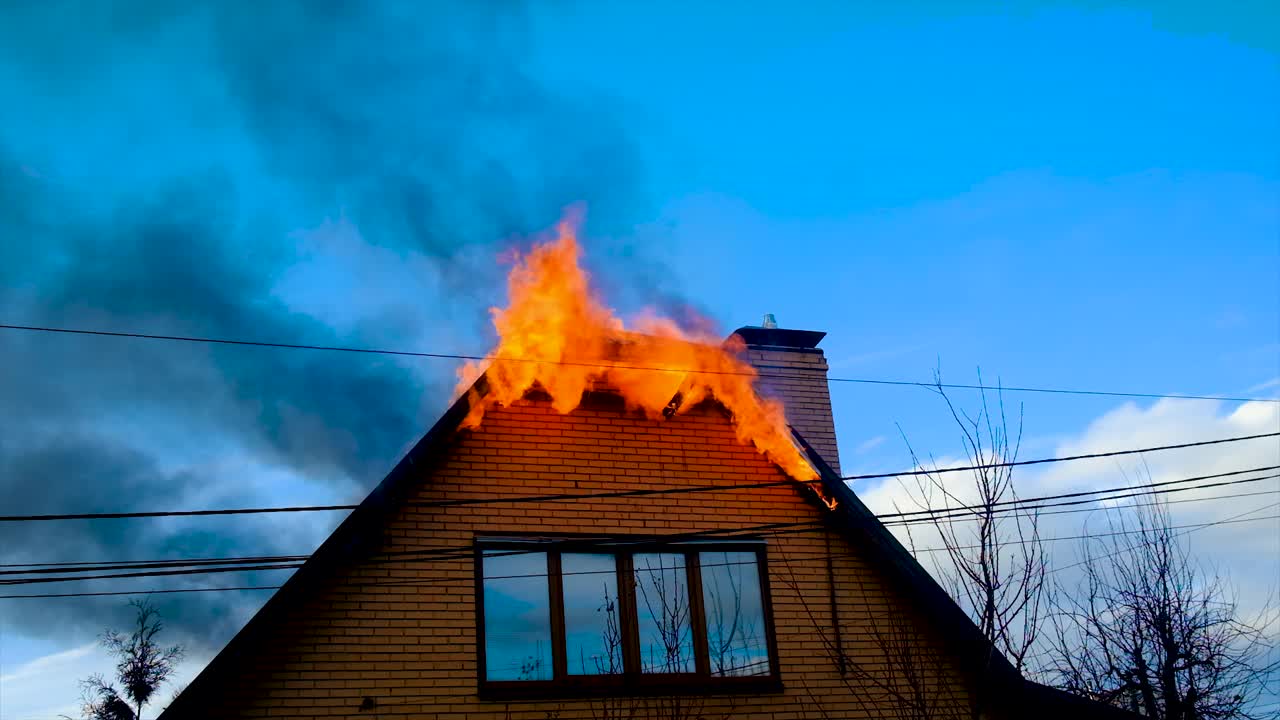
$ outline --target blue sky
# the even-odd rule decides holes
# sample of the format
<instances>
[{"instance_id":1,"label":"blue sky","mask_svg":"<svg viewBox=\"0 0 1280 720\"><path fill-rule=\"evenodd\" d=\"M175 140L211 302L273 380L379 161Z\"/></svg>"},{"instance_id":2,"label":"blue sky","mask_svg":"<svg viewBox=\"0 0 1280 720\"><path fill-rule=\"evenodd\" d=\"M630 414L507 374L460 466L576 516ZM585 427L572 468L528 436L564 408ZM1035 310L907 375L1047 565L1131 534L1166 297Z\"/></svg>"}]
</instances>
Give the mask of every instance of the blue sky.
<instances>
[{"instance_id":1,"label":"blue sky","mask_svg":"<svg viewBox=\"0 0 1280 720\"><path fill-rule=\"evenodd\" d=\"M540 65L561 84L607 95L634 121L659 211L645 237L669 249L684 292L731 328L773 311L784 324L824 329L835 375L927 379L937 363L951 380L971 382L979 365L988 378L1019 385L1238 395L1278 375L1280 312L1280 86L1275 13L1189 13L1167 5L1122 9L1063 3L998 12L993 5L849 11L848 4L816 3L793 7L753 3L728 18L714 3L692 8L658 4L643 11L595 4L541 19ZM836 387L846 409L840 416L843 443L903 418L891 408L912 393ZM1080 422L1108 402L1028 397L1030 425L1043 432Z\"/></svg>"},{"instance_id":2,"label":"blue sky","mask_svg":"<svg viewBox=\"0 0 1280 720\"><path fill-rule=\"evenodd\" d=\"M414 3L392 4L366 18L319 18L284 1L250 20L210 2L179 11L136 0L117 13L62 2L16 11L0 27L0 93L12 100L0 114L0 200L10 221L0 233L0 300L10 321L479 353L488 344L485 308L501 301L500 249L553 224L565 205L587 204L586 261L618 310L692 305L729 330L773 312L783 325L823 330L833 376L928 380L938 364L949 379L1051 387L1276 397L1280 375L1280 13L1265 3L897 3L551 3L496 21L463 4L443 23ZM49 458L20 449L69 447L64 457L121 472L86 480L105 507L126 487L164 488L138 505L354 500L362 495L447 402L452 366L337 361L0 336L0 464L61 477ZM1173 404L1078 396L1009 395L1025 403L1027 456L1276 429L1280 416L1255 404ZM34 717L97 657L83 649L118 609L69 602L37 612L2 606L3 720ZM832 388L845 472L884 471L910 464L900 433L943 458L960 450L938 400L923 390L835 383ZM269 530L190 523L127 539L104 527L44 547L114 558L160 546L187 552L304 552L332 526L321 522ZM1273 552L1274 525L1201 543L1211 560L1229 563L1228 543ZM183 612L225 634L254 608L244 599ZM6 485L5 496L31 504L80 498L85 487L46 482L43 499ZM1034 476L1036 488L1117 484L1103 472L1087 477ZM1169 473L1222 459L1199 455ZM36 688L32 674L62 685Z\"/></svg>"}]
</instances>

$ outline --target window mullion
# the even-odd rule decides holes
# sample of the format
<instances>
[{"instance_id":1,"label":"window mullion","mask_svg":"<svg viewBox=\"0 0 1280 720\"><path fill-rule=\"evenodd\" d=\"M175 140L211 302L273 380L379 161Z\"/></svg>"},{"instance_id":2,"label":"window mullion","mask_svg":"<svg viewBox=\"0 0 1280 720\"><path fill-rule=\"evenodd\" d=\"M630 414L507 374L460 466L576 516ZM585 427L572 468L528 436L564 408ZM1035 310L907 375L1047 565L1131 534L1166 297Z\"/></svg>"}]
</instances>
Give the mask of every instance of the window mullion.
<instances>
[{"instance_id":1,"label":"window mullion","mask_svg":"<svg viewBox=\"0 0 1280 720\"><path fill-rule=\"evenodd\" d=\"M641 672L641 662L638 632L638 615L635 591L635 580L632 554L620 552L617 556L619 609L619 623L622 637L624 674L637 677Z\"/></svg>"},{"instance_id":2,"label":"window mullion","mask_svg":"<svg viewBox=\"0 0 1280 720\"><path fill-rule=\"evenodd\" d=\"M780 672L778 652L775 633L768 563L768 559L763 551L757 549L756 556L758 581L760 586L761 616L769 660L769 667L772 675L777 676Z\"/></svg>"},{"instance_id":3,"label":"window mullion","mask_svg":"<svg viewBox=\"0 0 1280 720\"><path fill-rule=\"evenodd\" d=\"M553 551L547 554L548 587L550 596L550 612L552 644L552 678L561 679L567 677L567 666L561 552Z\"/></svg>"},{"instance_id":4,"label":"window mullion","mask_svg":"<svg viewBox=\"0 0 1280 720\"><path fill-rule=\"evenodd\" d=\"M691 631L694 645L696 673L701 676L710 676L709 646L706 629L705 611L703 597L700 558L697 552L686 553L685 562L689 599Z\"/></svg>"}]
</instances>

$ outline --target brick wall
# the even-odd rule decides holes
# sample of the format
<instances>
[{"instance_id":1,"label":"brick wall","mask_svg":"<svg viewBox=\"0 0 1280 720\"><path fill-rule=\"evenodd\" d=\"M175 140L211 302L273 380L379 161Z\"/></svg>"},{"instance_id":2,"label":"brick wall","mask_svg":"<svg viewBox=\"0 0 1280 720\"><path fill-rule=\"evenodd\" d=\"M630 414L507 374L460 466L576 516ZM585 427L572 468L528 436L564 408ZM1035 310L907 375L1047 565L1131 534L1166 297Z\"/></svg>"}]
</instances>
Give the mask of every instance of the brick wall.
<instances>
[{"instance_id":1,"label":"brick wall","mask_svg":"<svg viewBox=\"0 0 1280 720\"><path fill-rule=\"evenodd\" d=\"M255 640L252 652L194 702L209 717L532 718L671 717L671 700L492 702L477 698L474 563L465 557L458 559L368 561L335 570L333 576ZM686 717L788 718L908 717L888 687L910 694L912 684L885 648L905 641L918 657L919 693L939 707L964 703L966 680L939 651L941 635L883 577L872 560L837 534L813 533L777 535L769 540L769 582L784 691L777 694L680 700ZM738 444L722 410L710 403L666 421L651 421L608 403L597 403L561 416L544 403L527 401L515 407L491 410L479 430L458 434L443 457L422 469L421 486L412 499L421 501L755 482L783 479L780 472L749 447ZM819 513L797 488L781 487L696 494L435 508L405 506L392 513L380 549L392 552L446 546L470 549L476 533L672 533L813 520ZM828 649L834 640L826 561L829 545L834 556L841 641L853 660L852 672L842 678ZM375 700L375 709L358 710L365 697Z\"/></svg>"},{"instance_id":2,"label":"brick wall","mask_svg":"<svg viewBox=\"0 0 1280 720\"><path fill-rule=\"evenodd\" d=\"M818 348L788 348L753 346L748 345L745 358L762 373L756 387L762 395L783 401L788 420L836 472L840 474L840 463L827 377L828 366L824 353Z\"/></svg>"}]
</instances>

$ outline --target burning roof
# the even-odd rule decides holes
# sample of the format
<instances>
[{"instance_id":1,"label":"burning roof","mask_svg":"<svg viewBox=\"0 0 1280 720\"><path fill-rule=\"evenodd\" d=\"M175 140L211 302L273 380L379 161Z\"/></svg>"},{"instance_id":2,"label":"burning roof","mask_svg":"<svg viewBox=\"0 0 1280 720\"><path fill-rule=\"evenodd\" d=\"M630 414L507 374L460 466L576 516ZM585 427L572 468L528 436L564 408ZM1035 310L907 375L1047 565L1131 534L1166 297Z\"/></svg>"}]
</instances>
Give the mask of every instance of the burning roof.
<instances>
[{"instance_id":1,"label":"burning roof","mask_svg":"<svg viewBox=\"0 0 1280 720\"><path fill-rule=\"evenodd\" d=\"M509 306L490 310L500 341L487 362L468 362L459 372L459 393L469 393L470 410L462 427L479 427L487 408L514 403L535 387L547 392L555 409L564 414L578 407L585 392L603 385L620 395L629 407L655 419L687 409L710 397L729 410L739 441L749 442L796 480L814 480L819 476L792 440L781 402L761 398L755 391L756 370L737 355L742 343L735 337L726 343L704 331L691 330L671 319L646 311L628 327L592 290L587 273L581 268L576 222L566 219L557 226L554 238L536 245L526 254L516 255L508 280ZM475 384L482 374L486 381L483 393Z\"/></svg>"}]
</instances>

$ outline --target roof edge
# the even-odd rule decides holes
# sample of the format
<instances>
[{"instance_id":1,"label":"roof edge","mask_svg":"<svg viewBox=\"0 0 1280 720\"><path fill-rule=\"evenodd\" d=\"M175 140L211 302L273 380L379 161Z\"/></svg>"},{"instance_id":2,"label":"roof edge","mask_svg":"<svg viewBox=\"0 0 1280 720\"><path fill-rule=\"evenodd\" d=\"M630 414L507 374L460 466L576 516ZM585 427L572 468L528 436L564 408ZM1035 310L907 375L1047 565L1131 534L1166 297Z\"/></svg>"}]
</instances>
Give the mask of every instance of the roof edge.
<instances>
[{"instance_id":1,"label":"roof edge","mask_svg":"<svg viewBox=\"0 0 1280 720\"><path fill-rule=\"evenodd\" d=\"M369 528L378 529L377 522L396 506L396 500L403 496L417 476L412 472L438 449L450 441L470 409L470 391L462 394L415 445L401 459L383 479L267 601L162 712L156 720L183 715L183 709L227 668L235 666L235 660L248 649L256 635L297 596L309 589L335 565L362 557L380 539L380 533L369 533ZM472 387L481 386L482 378Z\"/></svg>"},{"instance_id":2,"label":"roof edge","mask_svg":"<svg viewBox=\"0 0 1280 720\"><path fill-rule=\"evenodd\" d=\"M1098 700L1074 694L1053 686L1026 680L1022 689L1022 701L1032 708L1051 710L1046 714L1041 716L1041 720L1064 720L1087 716L1100 720L1150 720L1138 712L1107 704Z\"/></svg>"}]
</instances>

